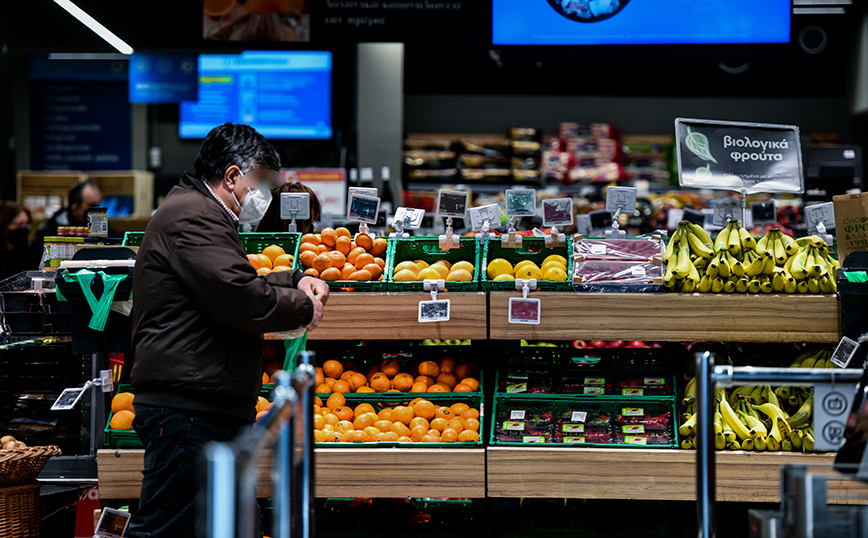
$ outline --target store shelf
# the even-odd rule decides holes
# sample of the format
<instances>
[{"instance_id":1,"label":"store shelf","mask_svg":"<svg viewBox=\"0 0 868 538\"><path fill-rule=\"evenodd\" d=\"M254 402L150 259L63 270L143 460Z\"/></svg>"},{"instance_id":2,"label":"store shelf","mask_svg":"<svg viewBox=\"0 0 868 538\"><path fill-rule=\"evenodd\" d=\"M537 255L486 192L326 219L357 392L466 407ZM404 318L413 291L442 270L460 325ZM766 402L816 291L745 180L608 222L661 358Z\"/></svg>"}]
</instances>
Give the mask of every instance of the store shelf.
<instances>
[{"instance_id":1,"label":"store shelf","mask_svg":"<svg viewBox=\"0 0 868 538\"><path fill-rule=\"evenodd\" d=\"M484 292L444 292L438 298L451 300L451 318L449 322L418 323L419 301L430 300L429 292L409 293L385 293L335 292L330 294L322 320L317 329L308 335L310 339L333 340L385 339L394 340L453 339L487 339L487 298ZM268 334L265 339L277 339L273 334Z\"/></svg>"},{"instance_id":2,"label":"store shelf","mask_svg":"<svg viewBox=\"0 0 868 538\"><path fill-rule=\"evenodd\" d=\"M485 496L485 451L481 449L373 449L360 448L316 448L316 497L414 497L481 498ZM98 471L101 498L110 499L139 499L144 452L140 449L118 450L105 449L98 452ZM259 464L257 491L260 497L271 496L269 477L271 454L267 454Z\"/></svg>"},{"instance_id":3,"label":"store shelf","mask_svg":"<svg viewBox=\"0 0 868 538\"><path fill-rule=\"evenodd\" d=\"M488 497L510 497L661 500L676 500L691 501L696 499L696 452L677 449L655 449L552 448L538 447L491 447L487 449ZM834 454L762 453L734 451L716 453L716 500L728 502L779 502L779 482L780 466L790 464L829 466L834 460ZM868 485L844 479L828 481L831 502L863 504L868 497Z\"/></svg>"},{"instance_id":4,"label":"store shelf","mask_svg":"<svg viewBox=\"0 0 868 538\"><path fill-rule=\"evenodd\" d=\"M531 292L530 297L541 299L541 320L539 325L518 325L508 323L508 299L522 294L516 292L492 292L489 297L490 339L566 340L580 339L603 340L693 341L838 343L841 336L840 308L834 295L758 295L589 293L555 292Z\"/></svg>"}]
</instances>

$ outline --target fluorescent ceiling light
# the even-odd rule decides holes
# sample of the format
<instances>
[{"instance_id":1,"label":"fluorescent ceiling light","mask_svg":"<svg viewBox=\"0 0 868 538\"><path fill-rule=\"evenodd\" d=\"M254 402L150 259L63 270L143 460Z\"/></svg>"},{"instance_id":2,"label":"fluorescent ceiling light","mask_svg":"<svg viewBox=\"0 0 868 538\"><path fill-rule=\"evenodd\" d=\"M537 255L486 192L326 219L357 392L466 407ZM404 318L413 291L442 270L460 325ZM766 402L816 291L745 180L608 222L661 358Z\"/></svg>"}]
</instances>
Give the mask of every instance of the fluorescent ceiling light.
<instances>
[{"instance_id":1,"label":"fluorescent ceiling light","mask_svg":"<svg viewBox=\"0 0 868 538\"><path fill-rule=\"evenodd\" d=\"M53 1L65 10L90 29L115 48L122 54L129 55L134 52L133 48L77 6L71 0L55 0Z\"/></svg>"},{"instance_id":2,"label":"fluorescent ceiling light","mask_svg":"<svg viewBox=\"0 0 868 538\"><path fill-rule=\"evenodd\" d=\"M123 61L129 60L129 56L127 55L116 53L49 53L48 58L50 60L125 60Z\"/></svg>"}]
</instances>

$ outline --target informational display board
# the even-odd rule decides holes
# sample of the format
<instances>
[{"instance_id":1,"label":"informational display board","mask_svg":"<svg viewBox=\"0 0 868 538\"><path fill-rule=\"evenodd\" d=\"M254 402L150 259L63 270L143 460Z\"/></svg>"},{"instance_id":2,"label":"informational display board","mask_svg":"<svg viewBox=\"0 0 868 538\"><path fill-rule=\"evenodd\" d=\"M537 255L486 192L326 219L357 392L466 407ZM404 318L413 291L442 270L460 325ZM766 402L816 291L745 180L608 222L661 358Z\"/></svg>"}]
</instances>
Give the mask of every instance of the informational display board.
<instances>
[{"instance_id":1,"label":"informational display board","mask_svg":"<svg viewBox=\"0 0 868 538\"><path fill-rule=\"evenodd\" d=\"M297 181L313 190L321 205L321 215L344 215L347 209L346 186L346 173L344 169L333 169L309 168L307 169L285 169L281 170L287 181Z\"/></svg>"},{"instance_id":2,"label":"informational display board","mask_svg":"<svg viewBox=\"0 0 868 538\"><path fill-rule=\"evenodd\" d=\"M193 54L159 54L137 53L130 56L129 64L129 102L139 104L178 103L182 101L198 101L198 57Z\"/></svg>"},{"instance_id":3,"label":"informational display board","mask_svg":"<svg viewBox=\"0 0 868 538\"><path fill-rule=\"evenodd\" d=\"M679 182L682 187L701 188L736 191L744 194L763 193L802 193L804 189L803 168L798 127L789 125L763 124L678 118L675 122L676 142Z\"/></svg>"}]
</instances>

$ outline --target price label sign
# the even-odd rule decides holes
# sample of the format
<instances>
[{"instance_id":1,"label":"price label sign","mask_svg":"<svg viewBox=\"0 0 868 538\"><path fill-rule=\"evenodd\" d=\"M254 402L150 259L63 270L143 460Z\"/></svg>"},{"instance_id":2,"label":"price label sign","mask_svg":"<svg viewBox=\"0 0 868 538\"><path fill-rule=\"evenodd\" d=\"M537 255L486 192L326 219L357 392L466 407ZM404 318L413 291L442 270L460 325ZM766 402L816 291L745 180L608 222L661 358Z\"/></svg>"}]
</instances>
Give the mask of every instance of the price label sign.
<instances>
[{"instance_id":1,"label":"price label sign","mask_svg":"<svg viewBox=\"0 0 868 538\"><path fill-rule=\"evenodd\" d=\"M751 211L752 223L756 225L770 224L777 222L777 218L775 208L774 200L768 200L770 201L753 203L750 207Z\"/></svg>"},{"instance_id":2,"label":"price label sign","mask_svg":"<svg viewBox=\"0 0 868 538\"><path fill-rule=\"evenodd\" d=\"M541 299L510 298L509 305L509 323L522 324L530 324L537 325L540 323Z\"/></svg>"},{"instance_id":3,"label":"price label sign","mask_svg":"<svg viewBox=\"0 0 868 538\"><path fill-rule=\"evenodd\" d=\"M842 368L846 368L855 354L859 344L855 341L845 336L842 338L830 359L832 363Z\"/></svg>"},{"instance_id":4,"label":"price label sign","mask_svg":"<svg viewBox=\"0 0 868 538\"><path fill-rule=\"evenodd\" d=\"M460 191L444 190L442 189L438 191L436 214L442 217L450 217L465 218L469 199L469 193L465 191Z\"/></svg>"},{"instance_id":5,"label":"price label sign","mask_svg":"<svg viewBox=\"0 0 868 538\"><path fill-rule=\"evenodd\" d=\"M606 210L613 214L619 210L623 213L628 213L632 214L635 210L636 206L637 190L635 187L608 187L606 191Z\"/></svg>"},{"instance_id":6,"label":"price label sign","mask_svg":"<svg viewBox=\"0 0 868 538\"><path fill-rule=\"evenodd\" d=\"M72 388L64 389L63 391L57 399L51 406L51 410L57 411L60 410L64 411L68 410L72 410L82 397L87 389L84 386L79 388Z\"/></svg>"},{"instance_id":7,"label":"price label sign","mask_svg":"<svg viewBox=\"0 0 868 538\"><path fill-rule=\"evenodd\" d=\"M542 200L543 220L544 226L548 227L555 226L572 225L574 221L573 214L573 200L570 198L561 198L557 199Z\"/></svg>"},{"instance_id":8,"label":"price label sign","mask_svg":"<svg viewBox=\"0 0 868 538\"><path fill-rule=\"evenodd\" d=\"M310 218L310 197L309 193L281 193L280 198L280 202L281 218L285 220L297 219L302 220L306 220Z\"/></svg>"},{"instance_id":9,"label":"price label sign","mask_svg":"<svg viewBox=\"0 0 868 538\"><path fill-rule=\"evenodd\" d=\"M800 193L804 192L803 167L798 126L748 123L679 118L675 120L676 142L679 182L682 187L689 187L737 191L745 194L760 193Z\"/></svg>"},{"instance_id":10,"label":"price label sign","mask_svg":"<svg viewBox=\"0 0 868 538\"><path fill-rule=\"evenodd\" d=\"M420 323L441 322L446 322L450 320L451 303L449 299L445 300L419 301L418 320Z\"/></svg>"},{"instance_id":11,"label":"price label sign","mask_svg":"<svg viewBox=\"0 0 868 538\"><path fill-rule=\"evenodd\" d=\"M819 223L823 223L827 231L835 228L834 202L825 203L808 206L804 208L806 222L809 234L815 234L819 233L817 227Z\"/></svg>"},{"instance_id":12,"label":"price label sign","mask_svg":"<svg viewBox=\"0 0 868 538\"><path fill-rule=\"evenodd\" d=\"M495 226L500 223L499 219L500 211L498 204L490 204L481 206L468 209L468 215L471 226L471 231L476 232L482 230L487 220L489 227Z\"/></svg>"},{"instance_id":13,"label":"price label sign","mask_svg":"<svg viewBox=\"0 0 868 538\"><path fill-rule=\"evenodd\" d=\"M377 188L369 187L349 187L348 192L348 197L355 193L358 194L375 197L378 197L378 192Z\"/></svg>"},{"instance_id":14,"label":"price label sign","mask_svg":"<svg viewBox=\"0 0 868 538\"><path fill-rule=\"evenodd\" d=\"M396 210L393 222L399 222L403 223L403 229L417 229L421 227L426 212L422 209L402 207L398 207Z\"/></svg>"},{"instance_id":15,"label":"price label sign","mask_svg":"<svg viewBox=\"0 0 868 538\"><path fill-rule=\"evenodd\" d=\"M526 189L509 189L505 191L506 201L507 215L511 217L534 216L536 208L536 194L534 190Z\"/></svg>"},{"instance_id":16,"label":"price label sign","mask_svg":"<svg viewBox=\"0 0 868 538\"><path fill-rule=\"evenodd\" d=\"M380 199L375 196L370 196L356 193L352 193L349 198L347 219L353 221L362 222L370 224L376 224L378 217L380 203Z\"/></svg>"},{"instance_id":17,"label":"price label sign","mask_svg":"<svg viewBox=\"0 0 868 538\"><path fill-rule=\"evenodd\" d=\"M730 220L740 220L741 216L741 209L734 206L725 206L721 205L713 209L713 226L725 227Z\"/></svg>"}]
</instances>

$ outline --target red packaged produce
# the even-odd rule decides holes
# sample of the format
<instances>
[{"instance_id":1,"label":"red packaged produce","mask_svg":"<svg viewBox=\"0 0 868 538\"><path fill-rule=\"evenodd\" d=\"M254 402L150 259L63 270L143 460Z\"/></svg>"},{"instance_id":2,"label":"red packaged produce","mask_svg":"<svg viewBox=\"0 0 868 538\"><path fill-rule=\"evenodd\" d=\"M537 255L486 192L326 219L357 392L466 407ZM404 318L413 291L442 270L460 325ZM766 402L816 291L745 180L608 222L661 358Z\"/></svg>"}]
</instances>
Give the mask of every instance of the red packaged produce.
<instances>
[{"instance_id":1,"label":"red packaged produce","mask_svg":"<svg viewBox=\"0 0 868 538\"><path fill-rule=\"evenodd\" d=\"M673 441L671 436L666 433L660 432L653 432L655 433L639 434L630 434L616 433L614 436L614 442L617 444L644 445L667 445L672 444Z\"/></svg>"},{"instance_id":2,"label":"red packaged produce","mask_svg":"<svg viewBox=\"0 0 868 538\"><path fill-rule=\"evenodd\" d=\"M612 444L614 440L613 433L606 431L588 431L583 433L568 433L556 432L554 436L554 442L568 444L582 444L586 443L607 444Z\"/></svg>"},{"instance_id":3,"label":"red packaged produce","mask_svg":"<svg viewBox=\"0 0 868 538\"><path fill-rule=\"evenodd\" d=\"M668 395L672 394L671 386L666 377L634 377L632 378L623 378L618 380L615 385L615 393L625 396L649 396Z\"/></svg>"},{"instance_id":4,"label":"red packaged produce","mask_svg":"<svg viewBox=\"0 0 868 538\"><path fill-rule=\"evenodd\" d=\"M671 430L672 426L672 412L667 412L654 416L645 414L643 408L623 408L622 413L616 417L614 423L616 427L616 431L623 433L643 433L646 431L654 431Z\"/></svg>"}]
</instances>

